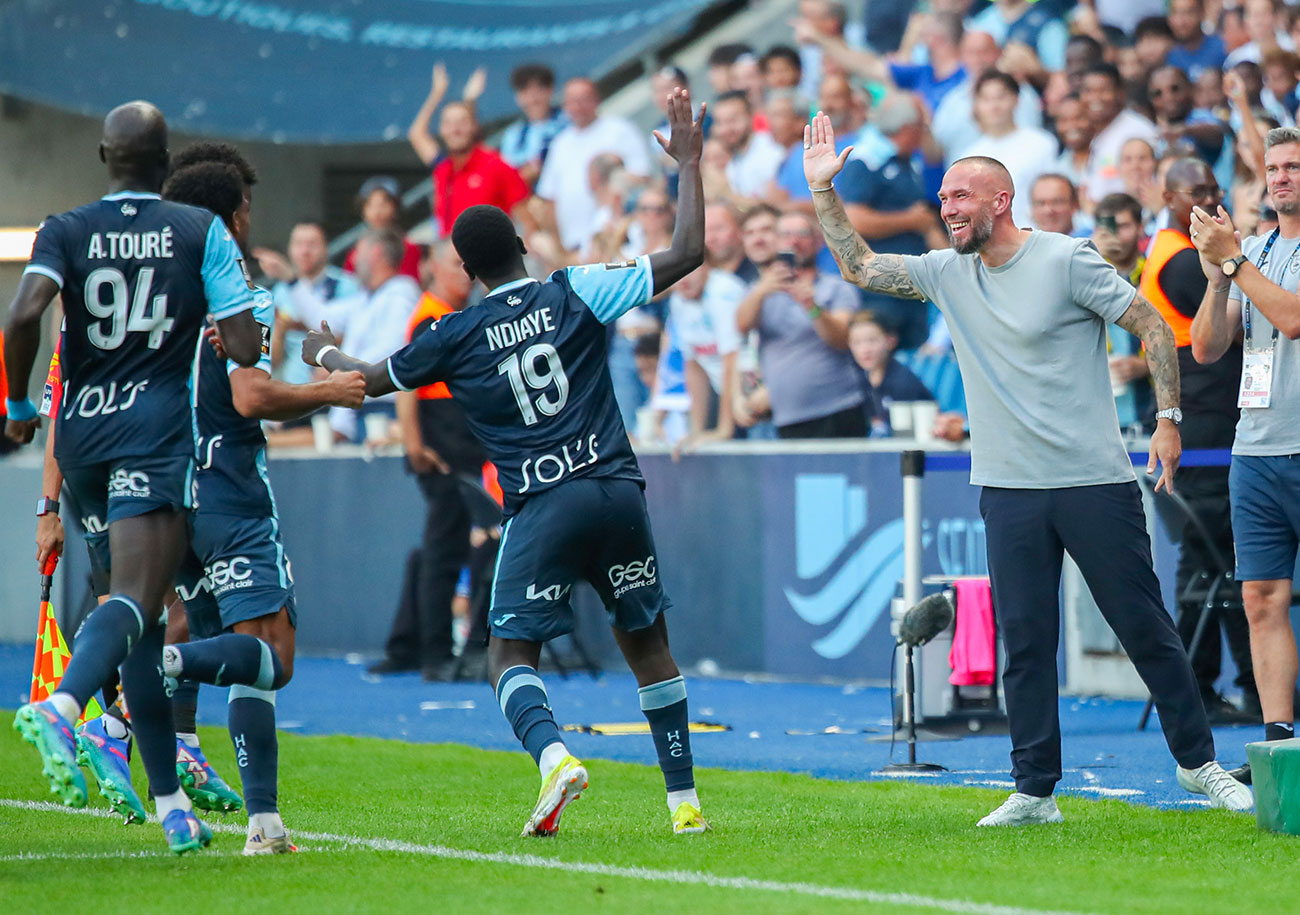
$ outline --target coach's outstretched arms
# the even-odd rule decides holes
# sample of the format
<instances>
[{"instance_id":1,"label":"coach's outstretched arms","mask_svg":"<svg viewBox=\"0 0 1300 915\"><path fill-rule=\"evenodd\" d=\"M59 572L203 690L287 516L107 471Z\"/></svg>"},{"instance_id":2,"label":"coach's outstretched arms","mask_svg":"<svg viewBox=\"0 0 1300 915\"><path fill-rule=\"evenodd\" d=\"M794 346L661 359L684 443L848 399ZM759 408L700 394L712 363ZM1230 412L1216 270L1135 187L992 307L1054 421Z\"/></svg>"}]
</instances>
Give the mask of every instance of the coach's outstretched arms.
<instances>
[{"instance_id":1,"label":"coach's outstretched arms","mask_svg":"<svg viewBox=\"0 0 1300 915\"><path fill-rule=\"evenodd\" d=\"M302 355L303 361L310 365L319 365L335 375L342 373L359 373L364 380L364 395L372 397L378 397L398 390L389 373L387 361L372 364L341 352L337 346L337 341L326 322L322 322L320 330L310 331L303 342Z\"/></svg>"},{"instance_id":2,"label":"coach's outstretched arms","mask_svg":"<svg viewBox=\"0 0 1300 915\"><path fill-rule=\"evenodd\" d=\"M3 364L8 380L6 436L14 441L24 444L31 442L40 423L38 411L28 396L28 386L40 340L40 319L48 305L59 292L59 285L50 278L39 273L30 272L23 274L18 290L9 310L9 319L4 338Z\"/></svg>"},{"instance_id":3,"label":"coach's outstretched arms","mask_svg":"<svg viewBox=\"0 0 1300 915\"><path fill-rule=\"evenodd\" d=\"M703 143L703 121L706 105L701 105L698 119L693 119L689 94L685 89L675 88L668 102L669 138L655 130L654 136L667 154L679 164L677 219L670 247L666 250L652 253L650 259L654 280L654 294L657 295L700 266L704 257L704 205L700 161Z\"/></svg>"},{"instance_id":4,"label":"coach's outstretched arms","mask_svg":"<svg viewBox=\"0 0 1300 915\"><path fill-rule=\"evenodd\" d=\"M854 229L831 182L844 166L853 148L849 146L837 155L835 148L834 132L829 117L819 111L810 124L804 127L804 165L805 177L812 192L814 207L826 241L840 268L842 276L851 283L871 291L907 299L923 299L922 295L912 283L901 256L875 253Z\"/></svg>"}]
</instances>

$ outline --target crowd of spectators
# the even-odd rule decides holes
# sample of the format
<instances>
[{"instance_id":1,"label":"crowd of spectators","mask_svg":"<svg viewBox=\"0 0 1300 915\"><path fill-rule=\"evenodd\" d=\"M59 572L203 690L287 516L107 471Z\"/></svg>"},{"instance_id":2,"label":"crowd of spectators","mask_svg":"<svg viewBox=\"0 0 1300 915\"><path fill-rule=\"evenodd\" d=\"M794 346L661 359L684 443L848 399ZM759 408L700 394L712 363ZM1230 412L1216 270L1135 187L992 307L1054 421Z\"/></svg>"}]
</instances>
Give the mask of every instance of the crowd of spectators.
<instances>
[{"instance_id":1,"label":"crowd of spectators","mask_svg":"<svg viewBox=\"0 0 1300 915\"><path fill-rule=\"evenodd\" d=\"M1262 135L1269 127L1296 122L1300 11L1271 0L933 0L923 13L913 1L852 6L826 0L800 0L786 32L714 48L696 85L671 61L647 79L656 106L678 85L709 105L704 157L707 264L656 301L621 318L611 333L610 370L626 427L635 438L689 446L709 439L890 435L889 406L902 398L938 400L937 434L960 439L964 401L947 331L933 306L865 293L844 281L820 236L802 169L802 128L816 109L830 115L839 144L854 149L836 184L854 226L876 251L915 254L948 244L935 196L945 167L963 156L984 155L1003 161L1015 180L1015 221L1026 228L1090 237L1136 285L1148 246L1169 221L1165 173L1182 157L1198 158L1210 171L1238 225L1252 233L1267 207L1262 176ZM508 74L519 116L489 144L478 120L478 98L497 73L476 70L454 100L446 70L436 65L428 97L413 118L407 139L432 176L432 233L441 238L466 206L491 202L514 215L538 273L585 262L625 260L666 245L673 229L676 176L646 129L603 110L599 87L583 76L558 84L547 66L530 63ZM377 176L358 195L367 234L339 270L324 263L321 227L309 222L295 227L287 259L259 251L262 269L277 282L276 370L294 381L304 372L294 356L302 329L325 317L357 347L378 350L396 341L418 294L419 261L411 242L392 243L400 209L397 182ZM1149 383L1135 343L1116 328L1110 340L1119 421L1134 430L1152 421ZM356 439L360 433L338 418L337 435Z\"/></svg>"}]
</instances>

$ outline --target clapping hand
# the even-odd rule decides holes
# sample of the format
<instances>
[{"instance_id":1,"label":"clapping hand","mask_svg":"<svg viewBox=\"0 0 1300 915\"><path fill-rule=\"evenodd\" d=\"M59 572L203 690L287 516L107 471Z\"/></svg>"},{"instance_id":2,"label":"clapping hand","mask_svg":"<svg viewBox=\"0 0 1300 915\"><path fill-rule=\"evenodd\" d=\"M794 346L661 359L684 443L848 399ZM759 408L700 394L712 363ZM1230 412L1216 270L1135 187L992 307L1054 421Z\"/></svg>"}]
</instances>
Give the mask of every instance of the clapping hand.
<instances>
[{"instance_id":1,"label":"clapping hand","mask_svg":"<svg viewBox=\"0 0 1300 915\"><path fill-rule=\"evenodd\" d=\"M1190 228L1190 238L1203 259L1216 266L1241 254L1240 238L1226 210L1220 205L1217 209L1217 215L1212 215L1198 206L1192 209Z\"/></svg>"}]
</instances>

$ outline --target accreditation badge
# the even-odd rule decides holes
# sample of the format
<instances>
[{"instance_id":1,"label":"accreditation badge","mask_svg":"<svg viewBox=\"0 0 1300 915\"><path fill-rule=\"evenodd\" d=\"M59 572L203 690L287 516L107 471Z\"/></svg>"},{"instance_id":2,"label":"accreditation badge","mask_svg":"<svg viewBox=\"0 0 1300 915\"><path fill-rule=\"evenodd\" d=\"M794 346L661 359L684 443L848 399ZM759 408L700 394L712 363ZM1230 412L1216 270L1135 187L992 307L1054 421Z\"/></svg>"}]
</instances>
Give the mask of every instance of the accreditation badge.
<instances>
[{"instance_id":1,"label":"accreditation badge","mask_svg":"<svg viewBox=\"0 0 1300 915\"><path fill-rule=\"evenodd\" d=\"M1238 407L1244 409L1269 407L1270 403L1275 348L1271 347L1266 350L1247 350L1243 355L1243 368L1239 394Z\"/></svg>"}]
</instances>

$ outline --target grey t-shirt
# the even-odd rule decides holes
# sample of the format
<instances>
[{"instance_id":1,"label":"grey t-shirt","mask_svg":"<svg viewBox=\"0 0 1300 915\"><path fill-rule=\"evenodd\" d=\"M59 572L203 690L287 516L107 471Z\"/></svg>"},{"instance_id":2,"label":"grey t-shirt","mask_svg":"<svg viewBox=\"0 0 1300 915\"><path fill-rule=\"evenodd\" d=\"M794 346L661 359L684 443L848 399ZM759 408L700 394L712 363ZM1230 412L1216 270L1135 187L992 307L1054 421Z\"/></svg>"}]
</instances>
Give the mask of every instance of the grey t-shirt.
<instances>
[{"instance_id":1,"label":"grey t-shirt","mask_svg":"<svg viewBox=\"0 0 1300 915\"><path fill-rule=\"evenodd\" d=\"M1300 341L1291 340L1279 332L1275 345L1270 407L1241 409L1232 452L1241 455L1287 455L1300 453ZM1290 239L1279 236L1270 251L1263 268L1266 277L1289 292L1296 293L1300 279L1300 238ZM1269 349L1274 327L1256 306L1250 309L1251 337L1246 343L1246 349ZM1242 244L1243 252L1257 266L1268 235L1246 238ZM1234 283L1229 298L1240 301L1244 295Z\"/></svg>"},{"instance_id":2,"label":"grey t-shirt","mask_svg":"<svg viewBox=\"0 0 1300 915\"><path fill-rule=\"evenodd\" d=\"M961 255L950 249L903 257L913 284L943 312L950 330L966 394L971 435L973 484L996 487L1042 489L1134 481L1134 471L1122 442L1109 375L1105 326L1121 317L1134 300L1134 290L1087 240L1034 230L1013 258L1000 267L987 268L977 254Z\"/></svg>"},{"instance_id":3,"label":"grey t-shirt","mask_svg":"<svg viewBox=\"0 0 1300 915\"><path fill-rule=\"evenodd\" d=\"M774 424L778 427L825 417L861 404L865 396L859 372L848 351L834 349L820 337L803 306L785 292L775 292L763 299L759 326L759 355L762 374L769 391ZM861 303L857 289L835 275L820 273L814 283L813 301L826 311L855 311Z\"/></svg>"}]
</instances>

